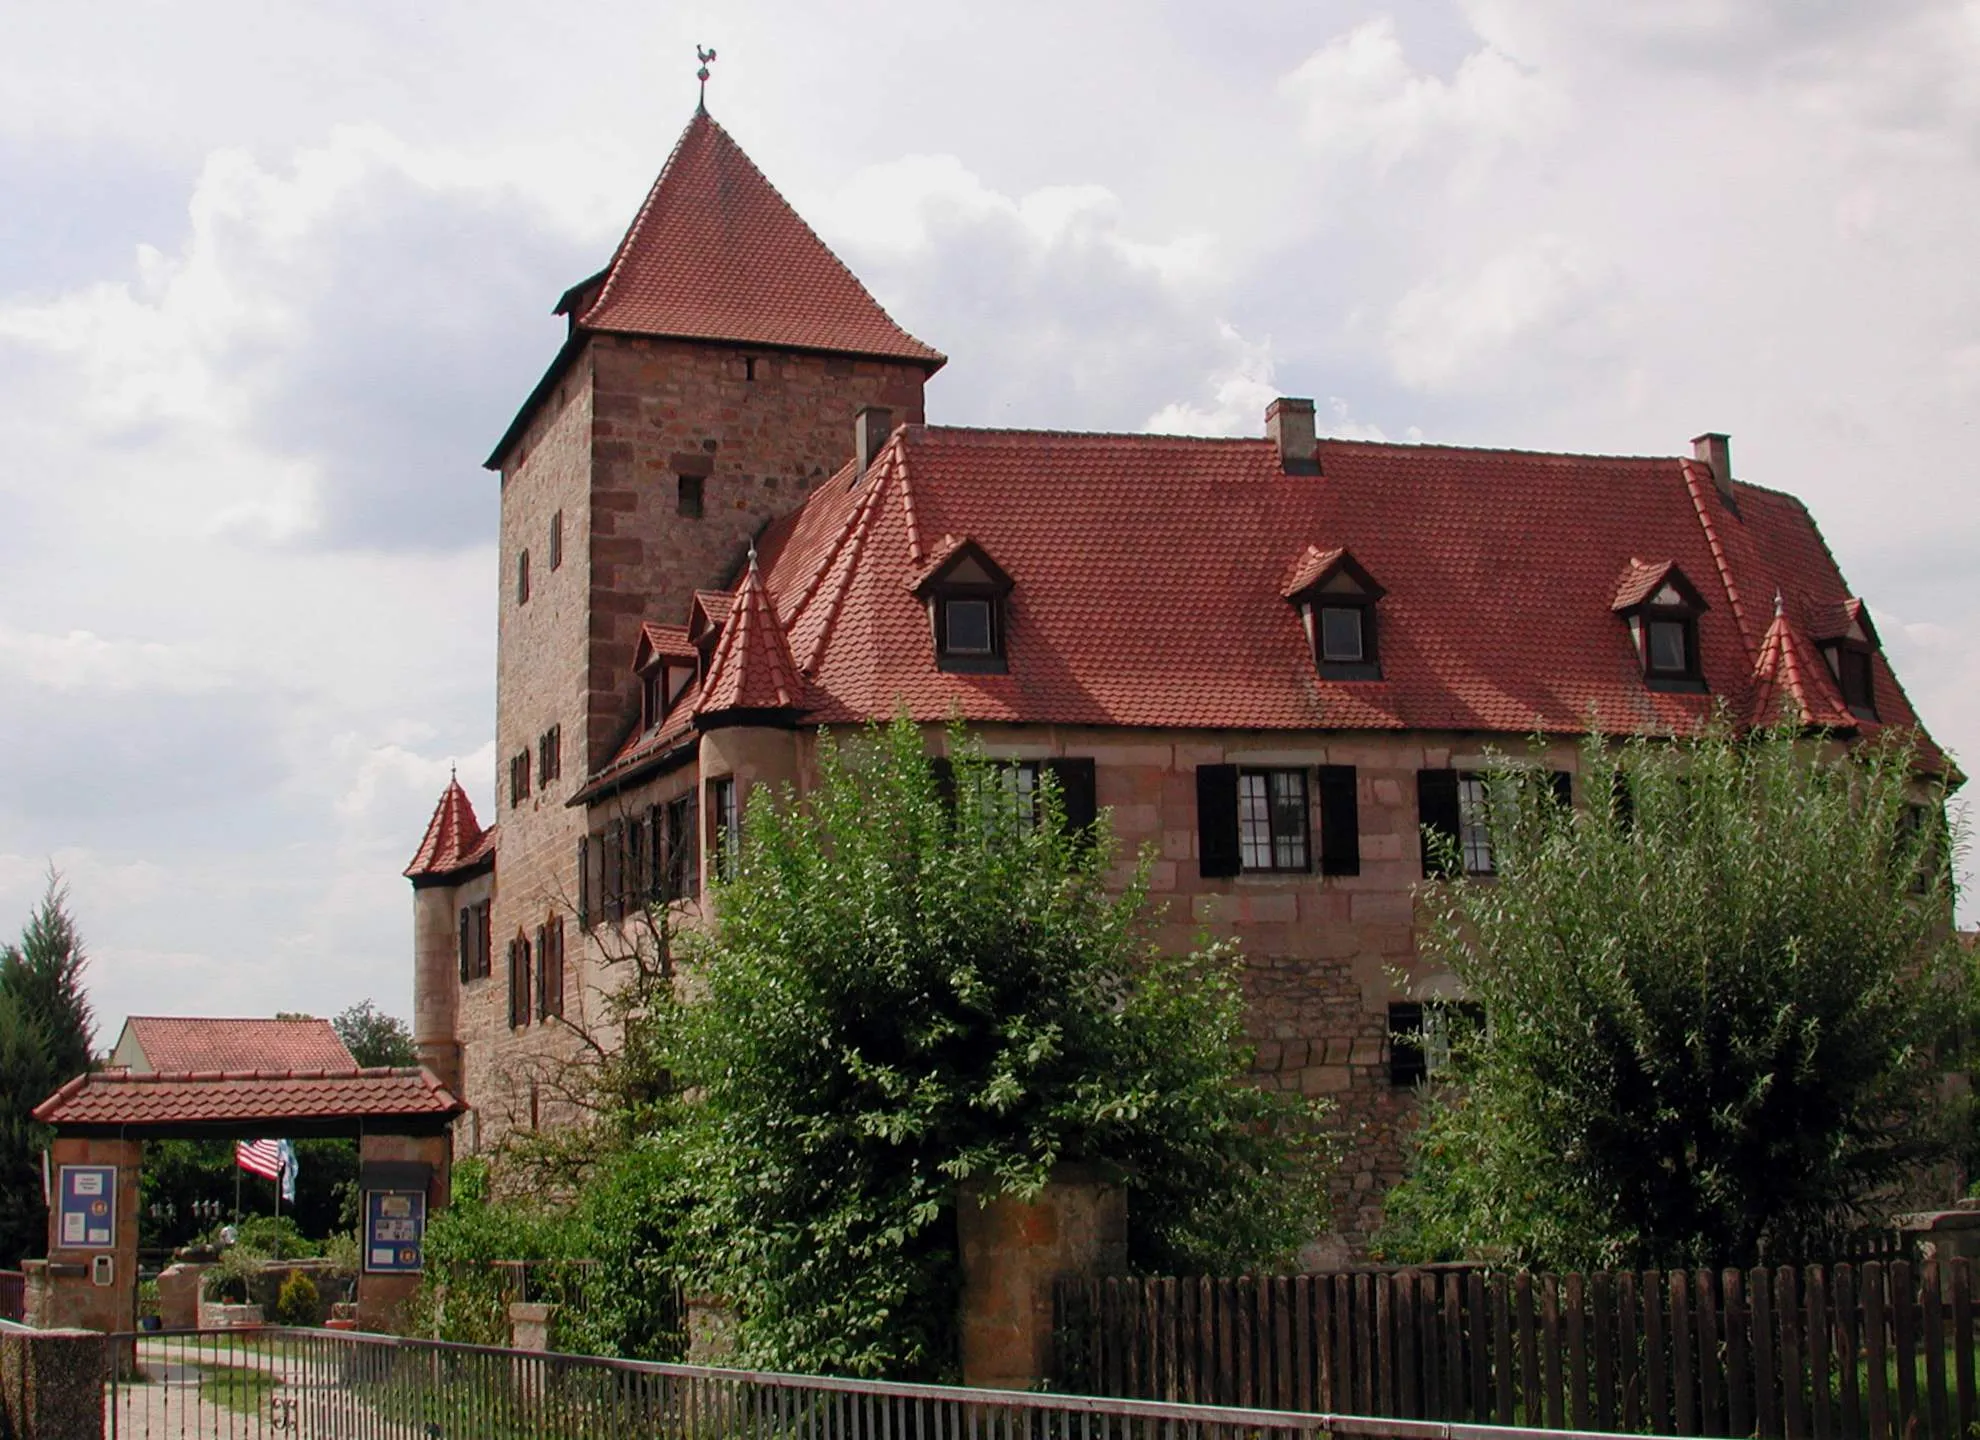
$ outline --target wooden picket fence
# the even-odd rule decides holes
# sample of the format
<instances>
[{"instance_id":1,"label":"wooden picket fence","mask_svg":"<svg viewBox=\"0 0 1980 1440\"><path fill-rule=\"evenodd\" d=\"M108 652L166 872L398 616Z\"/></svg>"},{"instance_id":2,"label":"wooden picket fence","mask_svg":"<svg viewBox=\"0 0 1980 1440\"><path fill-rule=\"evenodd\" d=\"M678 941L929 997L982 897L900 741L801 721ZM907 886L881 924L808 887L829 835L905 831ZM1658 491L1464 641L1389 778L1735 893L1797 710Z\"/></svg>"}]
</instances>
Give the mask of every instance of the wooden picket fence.
<instances>
[{"instance_id":1,"label":"wooden picket fence","mask_svg":"<svg viewBox=\"0 0 1980 1440\"><path fill-rule=\"evenodd\" d=\"M1055 1387L1068 1392L1346 1414L1684 1436L1751 1436L1781 1440L1975 1440L1975 1266L1956 1260L1919 1266L1904 1261L1719 1271L1621 1272L1557 1275L1449 1269L1264 1278L1060 1280L1055 1291Z\"/></svg>"}]
</instances>

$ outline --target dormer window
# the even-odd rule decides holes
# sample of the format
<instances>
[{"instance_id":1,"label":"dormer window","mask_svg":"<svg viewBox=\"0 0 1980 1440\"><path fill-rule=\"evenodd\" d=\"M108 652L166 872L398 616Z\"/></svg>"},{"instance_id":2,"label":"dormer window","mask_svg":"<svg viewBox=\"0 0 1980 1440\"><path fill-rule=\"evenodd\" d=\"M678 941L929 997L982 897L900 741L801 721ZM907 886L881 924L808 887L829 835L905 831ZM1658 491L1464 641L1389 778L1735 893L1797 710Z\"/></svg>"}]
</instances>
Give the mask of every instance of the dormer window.
<instances>
[{"instance_id":1,"label":"dormer window","mask_svg":"<svg viewBox=\"0 0 1980 1440\"><path fill-rule=\"evenodd\" d=\"M1006 644L1008 599L1014 583L975 541L945 537L933 562L914 586L914 593L927 604L938 670L964 673L1003 673L1009 668Z\"/></svg>"},{"instance_id":2,"label":"dormer window","mask_svg":"<svg viewBox=\"0 0 1980 1440\"><path fill-rule=\"evenodd\" d=\"M1345 549L1307 548L1281 592L1297 609L1321 679L1333 680L1378 680L1382 678L1376 631L1376 605L1385 592Z\"/></svg>"},{"instance_id":3,"label":"dormer window","mask_svg":"<svg viewBox=\"0 0 1980 1440\"><path fill-rule=\"evenodd\" d=\"M1634 559L1618 590L1613 609L1625 620L1647 686L1654 690L1697 693L1706 690L1700 659L1697 620L1706 607L1695 588L1672 561L1653 564Z\"/></svg>"},{"instance_id":4,"label":"dormer window","mask_svg":"<svg viewBox=\"0 0 1980 1440\"><path fill-rule=\"evenodd\" d=\"M650 622L642 626L642 635L635 652L634 667L640 682L640 717L642 729L651 730L677 709L703 669L699 652L688 627L658 625Z\"/></svg>"},{"instance_id":5,"label":"dormer window","mask_svg":"<svg viewBox=\"0 0 1980 1440\"><path fill-rule=\"evenodd\" d=\"M1841 635L1822 641L1820 647L1846 707L1859 719L1874 721L1879 719L1875 704L1874 655L1878 642L1868 615L1861 602L1853 599L1845 603L1843 614L1845 629Z\"/></svg>"}]
</instances>

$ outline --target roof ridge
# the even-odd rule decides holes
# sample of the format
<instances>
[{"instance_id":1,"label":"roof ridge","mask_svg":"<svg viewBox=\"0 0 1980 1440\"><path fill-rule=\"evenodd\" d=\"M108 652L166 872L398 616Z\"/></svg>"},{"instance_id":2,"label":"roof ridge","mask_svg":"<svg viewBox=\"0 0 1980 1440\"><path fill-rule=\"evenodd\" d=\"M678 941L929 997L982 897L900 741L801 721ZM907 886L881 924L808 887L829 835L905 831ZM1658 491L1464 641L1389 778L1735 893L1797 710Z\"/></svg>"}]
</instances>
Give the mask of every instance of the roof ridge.
<instances>
[{"instance_id":1,"label":"roof ridge","mask_svg":"<svg viewBox=\"0 0 1980 1440\"><path fill-rule=\"evenodd\" d=\"M1758 663L1758 644L1753 636L1730 560L1730 555L1717 530L1698 479L1699 465L1680 456L1677 461L1682 477L1732 611L1736 630L1747 653L1750 666Z\"/></svg>"},{"instance_id":2,"label":"roof ridge","mask_svg":"<svg viewBox=\"0 0 1980 1440\"><path fill-rule=\"evenodd\" d=\"M839 566L839 582L833 589L826 612L815 636L805 668L807 674L816 674L821 665L850 591L875 517L879 513L881 497L894 471L890 468L880 472L850 516L843 535L819 573L823 576L830 573L829 567Z\"/></svg>"},{"instance_id":3,"label":"roof ridge","mask_svg":"<svg viewBox=\"0 0 1980 1440\"><path fill-rule=\"evenodd\" d=\"M1198 435L1169 432L1112 430L1076 430L1046 427L979 426L925 423L908 428L931 435L1022 436L1082 439L1267 447L1275 443L1267 436ZM1321 444L1366 449L1468 455L1499 455L1551 459L1639 463L1649 465L1665 464L1682 457L1666 454L1634 454L1537 449L1509 446L1492 446L1443 441L1373 440L1322 434L1317 437ZM1755 485L1750 488L1771 493L1786 494Z\"/></svg>"}]
</instances>

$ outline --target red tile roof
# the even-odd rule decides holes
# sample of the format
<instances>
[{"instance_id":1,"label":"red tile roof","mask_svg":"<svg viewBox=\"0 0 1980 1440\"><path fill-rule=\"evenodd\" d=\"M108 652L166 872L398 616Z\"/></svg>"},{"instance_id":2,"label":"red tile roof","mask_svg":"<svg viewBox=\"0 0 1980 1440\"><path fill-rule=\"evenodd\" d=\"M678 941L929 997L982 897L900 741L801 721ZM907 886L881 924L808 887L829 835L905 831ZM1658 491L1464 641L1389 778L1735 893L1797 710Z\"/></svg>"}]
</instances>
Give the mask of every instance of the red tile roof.
<instances>
[{"instance_id":1,"label":"red tile roof","mask_svg":"<svg viewBox=\"0 0 1980 1440\"><path fill-rule=\"evenodd\" d=\"M150 1071L161 1072L241 1070L339 1069L354 1068L357 1063L326 1019L167 1017L133 1016L126 1023L126 1033L135 1040Z\"/></svg>"},{"instance_id":2,"label":"red tile roof","mask_svg":"<svg viewBox=\"0 0 1980 1440\"><path fill-rule=\"evenodd\" d=\"M694 712L698 718L739 710L786 710L798 707L804 690L784 631L760 574L757 556L752 548L741 586L712 658Z\"/></svg>"},{"instance_id":3,"label":"red tile roof","mask_svg":"<svg viewBox=\"0 0 1980 1440\"><path fill-rule=\"evenodd\" d=\"M704 111L696 111L604 272L570 291L565 300L581 330L729 341L908 360L935 370L945 358L900 328L755 166L725 130Z\"/></svg>"},{"instance_id":4,"label":"red tile roof","mask_svg":"<svg viewBox=\"0 0 1980 1440\"><path fill-rule=\"evenodd\" d=\"M51 1125L158 1125L217 1122L245 1125L289 1121L400 1117L446 1117L465 1108L432 1073L421 1068L336 1068L130 1074L95 1072L75 1078L35 1108L34 1118Z\"/></svg>"},{"instance_id":5,"label":"red tile roof","mask_svg":"<svg viewBox=\"0 0 1980 1440\"><path fill-rule=\"evenodd\" d=\"M682 625L663 625L649 621L643 623L641 637L635 649L635 670L643 670L655 658L673 659L696 664L700 654L688 638L687 626Z\"/></svg>"},{"instance_id":6,"label":"red tile roof","mask_svg":"<svg viewBox=\"0 0 1980 1440\"><path fill-rule=\"evenodd\" d=\"M494 826L484 832L477 819L471 801L456 779L452 777L436 806L418 851L404 873L409 878L447 875L479 863L492 854L494 849Z\"/></svg>"},{"instance_id":7,"label":"red tile roof","mask_svg":"<svg viewBox=\"0 0 1980 1440\"><path fill-rule=\"evenodd\" d=\"M1756 664L1750 722L1759 726L1783 721L1802 727L1852 731L1859 723L1844 704L1826 664L1816 653L1797 625L1787 616L1784 603L1777 600L1775 613L1762 642Z\"/></svg>"},{"instance_id":8,"label":"red tile roof","mask_svg":"<svg viewBox=\"0 0 1980 1440\"><path fill-rule=\"evenodd\" d=\"M1658 590L1674 568L1673 561L1649 562L1632 557L1617 588L1611 607L1617 611L1625 611L1641 605Z\"/></svg>"},{"instance_id":9,"label":"red tile roof","mask_svg":"<svg viewBox=\"0 0 1980 1440\"><path fill-rule=\"evenodd\" d=\"M1322 440L1320 475L1286 475L1271 441L903 427L865 476L844 470L763 537L761 571L807 688L805 719L836 723L890 714L901 704L920 719L1244 729L1368 728L1577 733L1592 719L1605 730L1666 732L1699 726L1720 700L1749 715L1764 624L1754 625L1745 597L1783 592L1791 609L1841 605L1849 592L1805 510L1788 496L1741 484L1737 511L1689 460L1564 455ZM924 608L908 591L930 562L935 537L969 535L1012 577L1006 675L936 670ZM1348 551L1385 594L1379 607L1381 681L1320 680L1285 582L1326 557L1310 537ZM1616 602L1619 584L1648 554L1681 568L1707 603L1698 625L1708 696L1649 691ZM1880 660L1878 707L1885 720L1914 726L1916 718Z\"/></svg>"}]
</instances>

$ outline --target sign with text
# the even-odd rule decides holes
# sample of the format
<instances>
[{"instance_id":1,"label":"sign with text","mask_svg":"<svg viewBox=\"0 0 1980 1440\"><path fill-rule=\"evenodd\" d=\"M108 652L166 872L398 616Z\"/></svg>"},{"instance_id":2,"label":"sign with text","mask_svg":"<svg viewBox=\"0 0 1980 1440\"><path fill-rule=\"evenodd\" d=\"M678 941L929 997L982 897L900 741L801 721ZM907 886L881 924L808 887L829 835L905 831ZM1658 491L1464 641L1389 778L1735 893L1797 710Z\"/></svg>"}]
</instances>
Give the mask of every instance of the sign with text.
<instances>
[{"instance_id":1,"label":"sign with text","mask_svg":"<svg viewBox=\"0 0 1980 1440\"><path fill-rule=\"evenodd\" d=\"M364 1270L369 1273L417 1273L423 1269L422 1247L427 1198L423 1191L373 1191L366 1192L364 1248Z\"/></svg>"},{"instance_id":2,"label":"sign with text","mask_svg":"<svg viewBox=\"0 0 1980 1440\"><path fill-rule=\"evenodd\" d=\"M64 1165L59 1168L57 1207L58 1244L64 1248L113 1248L115 1244L117 1169L114 1165Z\"/></svg>"}]
</instances>

